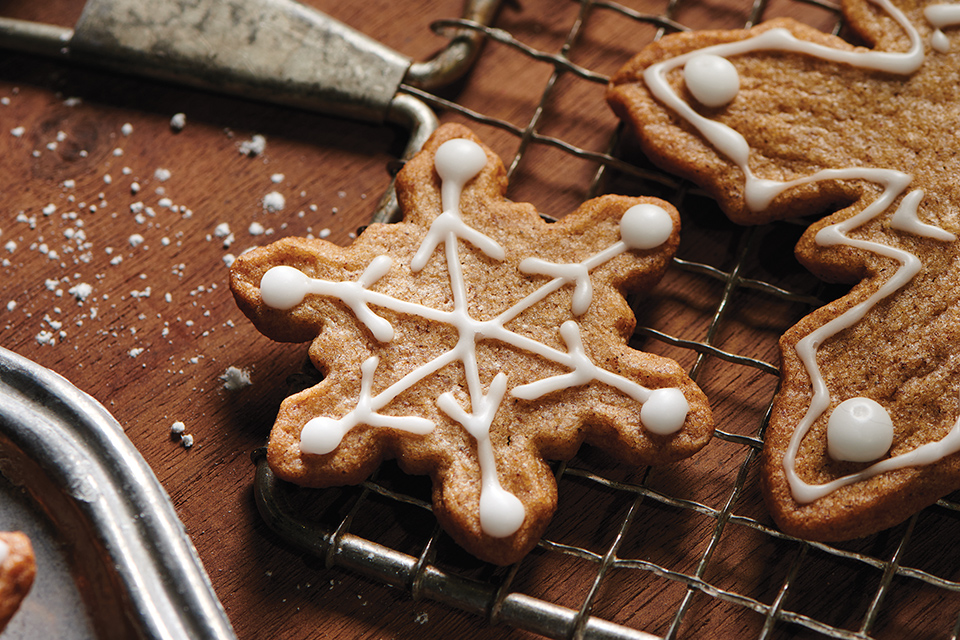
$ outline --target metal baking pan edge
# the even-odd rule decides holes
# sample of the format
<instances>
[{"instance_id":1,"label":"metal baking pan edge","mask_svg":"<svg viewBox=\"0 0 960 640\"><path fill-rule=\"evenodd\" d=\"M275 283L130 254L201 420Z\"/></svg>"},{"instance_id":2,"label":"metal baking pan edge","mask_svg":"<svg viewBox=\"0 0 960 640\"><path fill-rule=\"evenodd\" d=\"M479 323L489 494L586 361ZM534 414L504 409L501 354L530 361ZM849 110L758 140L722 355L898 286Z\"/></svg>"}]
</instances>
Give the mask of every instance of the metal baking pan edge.
<instances>
[{"instance_id":1,"label":"metal baking pan edge","mask_svg":"<svg viewBox=\"0 0 960 640\"><path fill-rule=\"evenodd\" d=\"M198 556L163 487L117 422L101 404L59 375L0 346L0 473L25 490L55 526L71 559L76 581L100 638L200 639L235 640L235 635Z\"/></svg>"}]
</instances>

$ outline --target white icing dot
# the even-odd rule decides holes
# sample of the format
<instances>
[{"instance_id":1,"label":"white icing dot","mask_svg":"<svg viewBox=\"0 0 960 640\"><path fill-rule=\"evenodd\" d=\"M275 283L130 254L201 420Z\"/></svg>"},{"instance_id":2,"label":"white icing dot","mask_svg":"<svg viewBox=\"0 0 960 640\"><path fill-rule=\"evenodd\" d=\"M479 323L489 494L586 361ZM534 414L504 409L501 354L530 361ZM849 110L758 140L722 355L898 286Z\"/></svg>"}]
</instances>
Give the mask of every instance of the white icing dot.
<instances>
[{"instance_id":1,"label":"white icing dot","mask_svg":"<svg viewBox=\"0 0 960 640\"><path fill-rule=\"evenodd\" d=\"M640 414L642 424L650 432L660 435L667 435L677 432L682 428L689 410L689 405L681 390L674 388L663 388L653 390L647 400L643 403Z\"/></svg>"},{"instance_id":2,"label":"white icing dot","mask_svg":"<svg viewBox=\"0 0 960 640\"><path fill-rule=\"evenodd\" d=\"M288 310L301 303L308 290L309 286L309 280L307 276L295 268L287 266L276 266L267 271L262 278L260 285L261 296L265 304L275 309Z\"/></svg>"},{"instance_id":3,"label":"white icing dot","mask_svg":"<svg viewBox=\"0 0 960 640\"><path fill-rule=\"evenodd\" d=\"M720 107L726 105L735 98L740 89L740 84L738 72L732 63L724 57L707 54L700 54L691 58L684 66L684 79L687 87L696 100L708 107Z\"/></svg>"},{"instance_id":4,"label":"white icing dot","mask_svg":"<svg viewBox=\"0 0 960 640\"><path fill-rule=\"evenodd\" d=\"M665 210L658 206L650 204L639 204L628 209L623 215L620 222L620 232L622 241L633 249L651 249L662 245L673 233L674 226L673 219Z\"/></svg>"},{"instance_id":5,"label":"white icing dot","mask_svg":"<svg viewBox=\"0 0 960 640\"><path fill-rule=\"evenodd\" d=\"M492 537L501 538L509 536L516 532L522 524L525 518L525 508L517 497L498 486L484 486L480 498L480 517L481 527L484 533Z\"/></svg>"},{"instance_id":6,"label":"white icing dot","mask_svg":"<svg viewBox=\"0 0 960 640\"><path fill-rule=\"evenodd\" d=\"M341 426L337 421L323 416L311 419L304 427L301 433L300 446L301 451L306 454L324 455L331 452L338 447L344 434Z\"/></svg>"},{"instance_id":7,"label":"white icing dot","mask_svg":"<svg viewBox=\"0 0 960 640\"><path fill-rule=\"evenodd\" d=\"M846 400L834 409L828 421L827 434L828 453L834 460L857 462L870 462L883 457L889 450L892 444L894 433L892 420L886 410L878 403L868 398L859 397Z\"/></svg>"},{"instance_id":8,"label":"white icing dot","mask_svg":"<svg viewBox=\"0 0 960 640\"><path fill-rule=\"evenodd\" d=\"M462 185L475 176L482 170L487 161L486 155L481 147L473 141L458 138L450 140L442 144L438 149L435 156L435 165L440 176L445 181L449 181Z\"/></svg>"}]
</instances>

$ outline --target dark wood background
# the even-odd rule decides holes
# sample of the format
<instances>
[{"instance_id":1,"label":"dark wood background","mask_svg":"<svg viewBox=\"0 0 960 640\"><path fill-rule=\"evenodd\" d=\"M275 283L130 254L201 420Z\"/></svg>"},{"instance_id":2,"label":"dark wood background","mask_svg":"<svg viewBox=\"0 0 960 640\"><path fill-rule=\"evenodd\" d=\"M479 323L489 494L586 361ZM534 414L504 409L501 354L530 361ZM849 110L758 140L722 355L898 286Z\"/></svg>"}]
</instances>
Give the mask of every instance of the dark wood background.
<instances>
[{"instance_id":1,"label":"dark wood background","mask_svg":"<svg viewBox=\"0 0 960 640\"><path fill-rule=\"evenodd\" d=\"M301 558L262 525L253 502L251 452L264 444L279 404L305 359L305 346L274 344L259 335L235 308L223 257L286 235L329 234L329 241L348 244L389 184L388 168L404 149L405 132L398 127L366 125L172 86L4 51L0 67L0 344L54 370L103 403L123 426L168 491L240 639L532 637L335 568ZM717 514L732 499L742 521L771 527L758 496L751 447L777 383L775 374L710 358L698 363L695 350L647 339L644 347L670 354L696 371L725 434L692 460L660 471L622 469L595 451L585 451L575 463L595 473L705 505L704 511L645 500L619 553L675 573L615 570L601 583L594 614L656 634L667 633L691 581L699 584L677 630L682 637L756 637L764 634L765 611L714 593L740 594L767 607L789 590L781 606L825 625L858 630L886 574L903 530L845 546L835 555L735 522L717 536ZM441 94L464 108L548 135L586 151L604 152L618 125L603 101L604 85L564 75L549 89L554 68L501 44L490 44L469 77ZM776 339L809 308L744 289L716 323L724 282L674 269L639 312L642 325L776 365ZM796 264L790 251L800 227L784 225L748 233L725 222L707 200L672 187L613 173L601 190L667 195L682 207L685 229L681 256L727 270L746 254L751 277L812 294L818 287ZM522 144L514 132L480 123L456 109L441 111L441 120L468 122L513 168L509 196L558 217L589 196L597 163L547 144ZM429 24L461 14L459 0L417 2L308 0L314 5L415 60L426 60L446 43ZM630 504L618 490L571 475L561 482L561 507L549 538L603 555ZM947 637L956 619L956 593L895 573L871 632L880 637ZM655 28L596 6L568 52L574 63L608 76L655 35ZM522 564L511 588L578 610L596 575L596 561L541 548ZM560 53L583 9L577 1L523 0L502 7L495 24L529 46L548 53ZM433 527L430 515L372 502L355 531L415 555ZM956 551L947 551L958 525L946 509L921 515L907 559L914 567L956 580ZM673 18L690 27L742 28L751 2L680 2ZM81 13L83 0L0 0L0 15L72 27ZM826 30L836 24L835 12L811 5L775 0L763 16L791 14ZM505 573L472 565L445 541L437 560L496 583ZM249 371L252 386L227 392L220 377L230 365ZM778 622L774 634L822 638L813 627ZM238 147L256 133L267 138L264 154L246 158ZM351 497L320 497L321 517L343 512ZM287 197L283 211L265 213L261 198L275 189ZM169 436L176 420L195 438L189 451ZM635 0L624 3L639 12L663 13L666 2ZM81 282L92 286L91 296L79 301L69 290ZM182 111L188 119L182 132L171 131L170 117ZM622 154L631 164L644 165L627 141ZM228 224L234 238L228 248L215 230ZM138 219L130 206L139 201L152 210ZM263 225L266 235L252 235L251 223ZM155 170L169 169L169 180L159 181Z\"/></svg>"}]
</instances>

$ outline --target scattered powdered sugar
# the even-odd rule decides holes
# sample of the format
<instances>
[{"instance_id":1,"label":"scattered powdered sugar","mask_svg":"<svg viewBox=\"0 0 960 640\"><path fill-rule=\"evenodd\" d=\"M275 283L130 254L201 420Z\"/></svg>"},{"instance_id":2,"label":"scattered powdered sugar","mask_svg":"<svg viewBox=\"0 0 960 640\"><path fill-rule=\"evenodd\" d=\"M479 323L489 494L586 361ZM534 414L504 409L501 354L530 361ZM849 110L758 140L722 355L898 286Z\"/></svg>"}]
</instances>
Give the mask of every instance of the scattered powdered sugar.
<instances>
[{"instance_id":1,"label":"scattered powdered sugar","mask_svg":"<svg viewBox=\"0 0 960 640\"><path fill-rule=\"evenodd\" d=\"M233 366L229 366L219 378L224 382L223 387L226 391L237 391L252 385L249 371Z\"/></svg>"},{"instance_id":2,"label":"scattered powdered sugar","mask_svg":"<svg viewBox=\"0 0 960 640\"><path fill-rule=\"evenodd\" d=\"M38 253L60 264L60 272L41 275L43 307L35 307L36 299L7 298L8 328L13 327L14 316L35 319L31 332L37 344L79 350L82 346L71 327L95 334L108 346L114 363L137 369L154 365L163 352L155 346L160 340L172 346L179 334L195 339L235 326L232 320L219 320L202 298L224 284L220 275L215 283L192 283L189 298L168 284L154 292L147 282L117 286L116 280L122 273L105 265L121 266L122 272L141 263L143 252L161 251L166 257L176 254L160 247L183 247L189 238L185 228L174 226L192 217L193 211L177 202L171 174L185 168L169 159L145 166L135 164L141 156L132 146L128 155L123 147L141 142L129 122L114 130L113 156L91 173L61 179L51 185L49 199L35 201L33 210L12 211L1 233L0 264L10 269L19 256L33 261ZM286 197L279 189L287 190L285 173L261 169L260 185L267 177L271 184L261 191L259 207L252 202L252 217L246 220L240 217L215 225L206 240L223 245L222 262L230 268L242 248L229 249L242 228L255 238L275 233L262 214L279 212L288 206ZM218 381L226 392L237 392L252 385L251 372L238 366L223 367ZM79 140L66 125L63 131L47 131L39 140L17 144L56 145ZM182 356L169 356L168 373L189 374L189 368L210 356ZM253 157L265 153L266 138L259 134L238 145L242 154ZM179 420L171 428L171 436L187 449L198 443ZM173 276L187 283L190 272L183 263L172 266ZM185 114L177 114L170 119L170 128L177 132L186 124ZM9 131L12 136L30 139L36 134L19 126ZM117 232L100 245L99 230L105 226ZM131 315L118 320L115 314L132 310ZM274 222L279 231L287 229L287 222ZM307 191L293 189L304 200ZM321 209L314 203L308 210L315 213ZM115 160L125 154L130 160ZM20 153L31 154L29 146Z\"/></svg>"}]
</instances>

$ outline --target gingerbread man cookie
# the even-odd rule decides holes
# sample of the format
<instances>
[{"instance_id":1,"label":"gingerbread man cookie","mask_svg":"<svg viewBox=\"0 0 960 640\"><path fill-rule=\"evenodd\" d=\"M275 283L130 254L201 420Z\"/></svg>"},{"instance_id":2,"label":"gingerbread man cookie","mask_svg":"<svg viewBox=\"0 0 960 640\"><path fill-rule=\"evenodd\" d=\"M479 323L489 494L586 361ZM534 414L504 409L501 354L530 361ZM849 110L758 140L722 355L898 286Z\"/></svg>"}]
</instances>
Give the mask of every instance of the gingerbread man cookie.
<instances>
[{"instance_id":1,"label":"gingerbread man cookie","mask_svg":"<svg viewBox=\"0 0 960 640\"><path fill-rule=\"evenodd\" d=\"M656 162L708 189L732 220L746 224L824 212L830 213L809 228L795 249L801 262L825 280L854 283L850 293L805 317L781 338L782 384L766 434L762 472L766 500L776 522L786 532L826 542L854 538L892 526L960 486L960 271L960 164L955 126L960 112L960 46L951 27L960 23L960 5L902 0L845 0L842 7L849 26L869 47L856 46L789 20L776 20L749 30L682 33L669 36L640 53L613 78L608 93L609 104L633 127L645 152Z\"/></svg>"},{"instance_id":2,"label":"gingerbread man cookie","mask_svg":"<svg viewBox=\"0 0 960 640\"><path fill-rule=\"evenodd\" d=\"M592 200L556 223L546 223L531 206L505 200L506 173L499 159L465 127L445 124L401 171L395 184L405 220L397 224L372 224L346 249L321 240L290 238L242 255L232 267L231 284L239 306L265 335L281 341L312 341L309 356L326 377L320 384L288 398L282 405L268 444L268 462L279 477L305 486L320 487L362 482L383 459L394 458L405 472L432 476L434 513L456 542L482 559L501 564L513 563L538 544L558 500L555 479L545 460L569 459L585 440L637 465L674 461L698 451L713 434L707 399L676 362L627 347L635 320L621 292L649 288L659 280L677 246L679 218L672 206L654 199L606 196Z\"/></svg>"}]
</instances>

